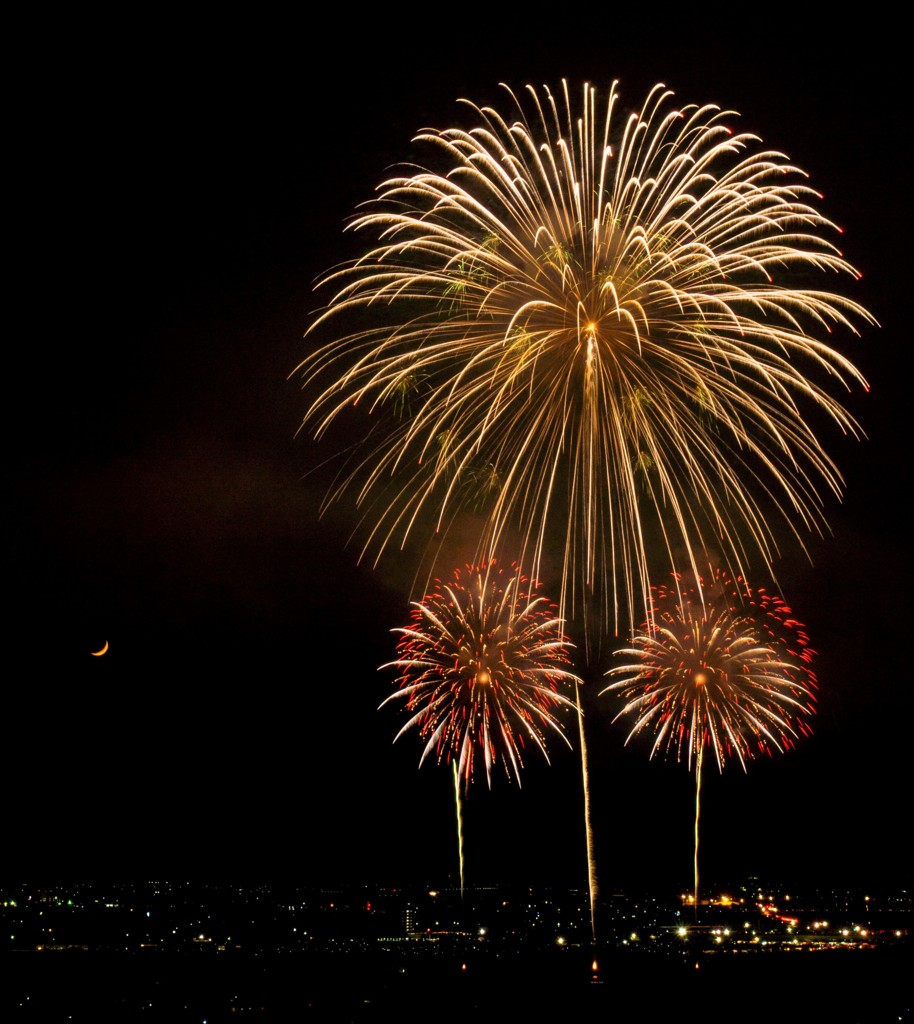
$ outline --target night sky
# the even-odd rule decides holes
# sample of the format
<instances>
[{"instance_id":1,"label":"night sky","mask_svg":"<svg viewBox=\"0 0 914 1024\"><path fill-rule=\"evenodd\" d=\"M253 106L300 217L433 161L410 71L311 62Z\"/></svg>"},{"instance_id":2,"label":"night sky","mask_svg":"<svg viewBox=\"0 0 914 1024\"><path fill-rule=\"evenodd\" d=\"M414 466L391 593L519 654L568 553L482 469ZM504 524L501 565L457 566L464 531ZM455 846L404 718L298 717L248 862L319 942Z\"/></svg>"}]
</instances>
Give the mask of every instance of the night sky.
<instances>
[{"instance_id":1,"label":"night sky","mask_svg":"<svg viewBox=\"0 0 914 1024\"><path fill-rule=\"evenodd\" d=\"M333 446L295 435L306 401L291 373L306 352L315 278L359 247L343 224L397 161L421 158L409 141L418 129L466 118L456 99L499 103L498 84L621 83L622 99L635 106L654 82L666 82L683 102L714 102L741 112L743 125L809 172L825 213L844 228L843 252L865 277L836 285L871 309L882 326L835 339L868 377L872 392L846 398L869 436L862 444L833 434L825 443L846 477L846 498L826 509L833 536L808 538L812 562L786 544L778 584L810 632L821 689L814 736L783 756L707 773L703 793L702 869L708 878L766 877L872 885L908 880L911 687L908 334L901 307L910 292L910 115L900 82L901 46L891 31L862 24L828 30L781 19L748 30L735 24L659 27L606 19L508 27L389 9L384 21L347 15L312 28L272 23L121 25L116 44L101 46L102 25L60 25L37 51L18 159L22 190L12 199L24 227L11 297L25 312L10 338L11 504L7 695L3 749L4 869L14 879L169 877L422 880L443 884L456 874L450 771L419 761L418 737L391 742L401 723L395 708L378 709L394 680L377 667L394 656L391 629L407 622L412 578L408 556L359 566L350 505L317 516ZM598 862L605 889L640 882L683 890L691 883L693 780L683 765L649 759L594 695L608 663L578 667L591 685L588 720ZM520 789L503 777L474 784L465 808L468 882L525 877L561 885L586 881L577 756L554 745L551 768L532 755Z\"/></svg>"}]
</instances>

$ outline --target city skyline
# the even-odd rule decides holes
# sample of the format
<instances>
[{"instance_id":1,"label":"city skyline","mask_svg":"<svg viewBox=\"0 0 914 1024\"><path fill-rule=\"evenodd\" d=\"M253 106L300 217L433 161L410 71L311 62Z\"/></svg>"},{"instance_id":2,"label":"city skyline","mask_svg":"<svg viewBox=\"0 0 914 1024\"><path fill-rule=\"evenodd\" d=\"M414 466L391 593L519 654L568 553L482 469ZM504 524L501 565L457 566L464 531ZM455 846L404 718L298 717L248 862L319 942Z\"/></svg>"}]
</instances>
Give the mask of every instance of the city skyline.
<instances>
[{"instance_id":1,"label":"city skyline","mask_svg":"<svg viewBox=\"0 0 914 1024\"><path fill-rule=\"evenodd\" d=\"M769 1020L775 1005L780 1019L801 1021L819 1014L838 1022L903 1020L910 1001L905 968L909 959L910 895L851 891L810 894L748 884L701 907L698 921L692 906L646 893L614 893L603 902L605 928L599 942L591 941L587 891L517 886L459 891L411 887L202 884L149 882L61 886L0 885L0 917L5 955L16 968L0 996L0 1008L14 1019L175 1020L233 1020L245 1013L269 1020L365 1018L427 1020L428 1006L448 993L435 1019L462 1021L469 1013L502 1015L498 1003L515 1012L605 1013L643 1006L646 990L655 1016L679 1010L685 985L691 999L732 1003L749 991L758 994L741 1009L742 1020Z\"/></svg>"}]
</instances>

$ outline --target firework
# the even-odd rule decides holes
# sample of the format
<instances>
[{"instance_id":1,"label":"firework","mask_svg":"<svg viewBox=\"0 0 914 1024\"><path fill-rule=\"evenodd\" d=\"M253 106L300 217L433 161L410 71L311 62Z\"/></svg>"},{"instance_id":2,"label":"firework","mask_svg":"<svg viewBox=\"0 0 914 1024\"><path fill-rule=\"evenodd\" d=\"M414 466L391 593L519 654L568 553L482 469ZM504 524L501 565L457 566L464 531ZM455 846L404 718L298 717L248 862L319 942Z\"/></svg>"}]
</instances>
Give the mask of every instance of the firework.
<instances>
[{"instance_id":1,"label":"firework","mask_svg":"<svg viewBox=\"0 0 914 1024\"><path fill-rule=\"evenodd\" d=\"M568 742L558 712L575 705L561 692L578 681L567 667L569 646L554 606L513 566L510 571L492 564L465 568L413 606L411 626L394 631L400 634L397 660L381 668L394 668L399 672L398 687L383 703L402 699L409 717L395 739L414 728L426 742L419 765L432 755L440 762L454 762L463 785L470 783L481 757L490 787L493 768L500 759L508 776L519 783L524 751L529 743L548 759L547 736L553 733Z\"/></svg>"},{"instance_id":2,"label":"firework","mask_svg":"<svg viewBox=\"0 0 914 1024\"><path fill-rule=\"evenodd\" d=\"M652 621L633 640L633 647L616 653L631 660L607 673L617 679L602 692L612 692L627 701L615 718L633 715L635 722L628 739L645 730L655 732L651 756L660 751L691 763L706 746L713 750L720 770L734 756L746 769L746 762L760 752L772 753L791 747L799 735L809 732L808 718L814 711L816 681L806 634L782 599L761 589L753 591L741 580L734 581L718 570L710 583L685 585L678 576L672 585L654 588Z\"/></svg>"},{"instance_id":3,"label":"firework","mask_svg":"<svg viewBox=\"0 0 914 1024\"><path fill-rule=\"evenodd\" d=\"M804 629L781 598L762 589L753 590L719 569L709 580L687 583L675 573L671 584L653 589L651 615L642 632L634 636L632 647L616 653L628 661L607 673L616 680L603 690L615 694L625 702L613 721L627 715L635 720L626 742L642 732L654 733L651 757L660 752L686 762L696 777L695 850L695 903L697 908L698 870L698 830L702 763L706 749L712 750L720 771L728 760L737 759L746 771L747 762L758 754L785 750L810 731L809 720L815 709L816 676L812 668L813 654Z\"/></svg>"},{"instance_id":4,"label":"firework","mask_svg":"<svg viewBox=\"0 0 914 1024\"><path fill-rule=\"evenodd\" d=\"M350 228L371 238L363 256L326 274L329 302L308 330L332 333L297 369L315 395L302 423L319 438L356 403L371 413L371 425L327 496L328 503L354 488L374 557L418 531L443 536L460 512L482 513L479 559L506 553L538 577L545 550L562 549L560 614L572 613L580 600L617 624L621 608L638 622L649 591L648 551L666 558L669 567L706 571L698 553L716 548L733 572L744 572L750 555L770 565L778 550L773 523L782 522L802 546L806 530L823 531L825 495L840 496L844 482L817 434L830 421L840 432L859 437L857 422L825 386L866 385L855 365L829 345L835 332L875 322L861 304L828 289L839 279L859 276L830 239L838 229L816 209L820 197L785 155L762 148L757 137L730 128L737 115L712 105L674 107L671 91L657 84L636 113L622 116L615 82L603 100L589 84L575 97L564 82L560 90L507 91L508 114L468 103L473 127L422 131L415 140L435 155L438 169L415 170L387 180Z\"/></svg>"}]
</instances>

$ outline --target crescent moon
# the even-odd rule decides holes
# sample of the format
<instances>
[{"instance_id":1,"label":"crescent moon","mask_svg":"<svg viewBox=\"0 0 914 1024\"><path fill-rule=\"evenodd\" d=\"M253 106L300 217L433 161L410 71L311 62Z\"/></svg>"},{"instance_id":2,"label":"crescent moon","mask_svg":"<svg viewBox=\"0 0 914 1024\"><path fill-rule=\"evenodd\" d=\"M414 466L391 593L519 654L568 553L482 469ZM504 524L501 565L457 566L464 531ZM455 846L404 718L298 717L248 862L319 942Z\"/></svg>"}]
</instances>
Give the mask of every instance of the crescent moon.
<instances>
[{"instance_id":1,"label":"crescent moon","mask_svg":"<svg viewBox=\"0 0 914 1024\"><path fill-rule=\"evenodd\" d=\"M103 655L107 652L109 645L108 641L106 640L102 648L98 651L90 652L93 657L99 657Z\"/></svg>"}]
</instances>

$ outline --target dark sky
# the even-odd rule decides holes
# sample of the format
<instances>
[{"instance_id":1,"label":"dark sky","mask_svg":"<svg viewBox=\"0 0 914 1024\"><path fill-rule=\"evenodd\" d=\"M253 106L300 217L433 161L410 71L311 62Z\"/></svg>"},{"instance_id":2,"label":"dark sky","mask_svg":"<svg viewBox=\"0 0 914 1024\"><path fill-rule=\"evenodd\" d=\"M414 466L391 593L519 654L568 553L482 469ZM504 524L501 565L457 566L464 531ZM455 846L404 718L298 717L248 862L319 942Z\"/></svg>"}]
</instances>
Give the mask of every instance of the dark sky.
<instances>
[{"instance_id":1,"label":"dark sky","mask_svg":"<svg viewBox=\"0 0 914 1024\"><path fill-rule=\"evenodd\" d=\"M703 852L708 877L768 876L874 884L907 877L904 837L911 707L907 589L910 545L907 335L900 305L910 289L902 249L911 237L908 109L900 83L900 44L875 26L754 25L645 26L613 17L547 26L475 22L388 11L383 19L332 18L319 28L278 23L122 25L117 43L101 46L101 25L63 25L38 49L20 149L23 236L13 298L26 312L10 333L12 525L8 535L12 651L3 755L6 868L15 878L168 876L425 879L441 884L456 871L450 774L419 762L415 736L391 746L399 716L377 709L392 683L377 667L393 656L392 628L407 623L410 573L403 560L362 567L346 538L350 509L318 519L324 451L295 433L305 401L290 373L304 354L315 278L358 245L341 227L396 161L416 157L409 139L422 126L444 127L460 115L457 97L496 102L499 83L621 82L623 98L636 104L655 81L666 82L683 102L713 102L740 111L744 125L810 172L826 213L844 227L843 252L865 274L859 296L883 325L839 342L873 386L847 400L870 436L861 444L834 437L828 445L847 477L846 499L827 510L834 536L809 542L813 565L788 550L777 576L819 652L820 704L814 737L783 757L705 778ZM687 887L691 878L692 779L681 765L648 760L594 698L589 719L597 850L604 887L645 879L665 888ZM555 748L552 768L530 761L522 791L499 778L491 794L477 783L466 806L467 871L472 880L526 876L560 884L584 881L580 783L574 754ZM603 666L587 670L596 690Z\"/></svg>"}]
</instances>

